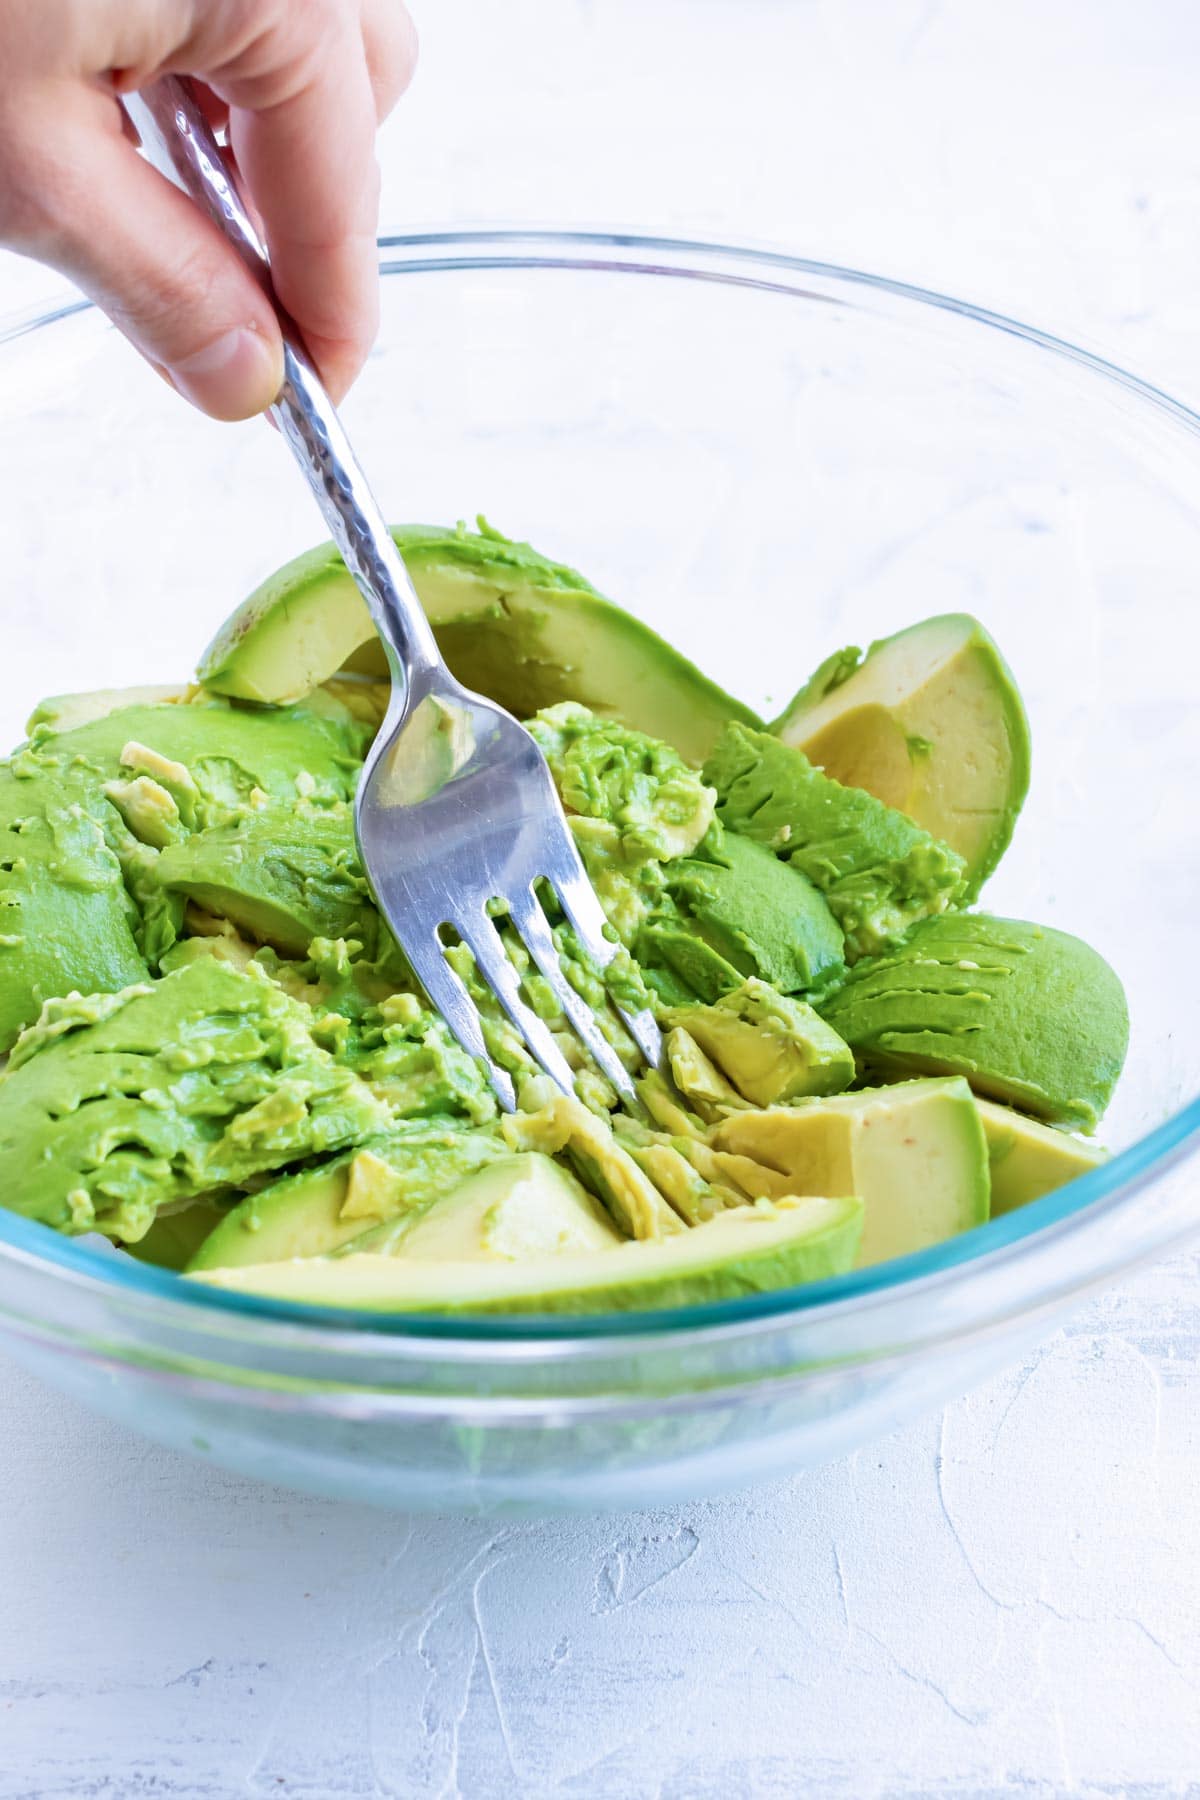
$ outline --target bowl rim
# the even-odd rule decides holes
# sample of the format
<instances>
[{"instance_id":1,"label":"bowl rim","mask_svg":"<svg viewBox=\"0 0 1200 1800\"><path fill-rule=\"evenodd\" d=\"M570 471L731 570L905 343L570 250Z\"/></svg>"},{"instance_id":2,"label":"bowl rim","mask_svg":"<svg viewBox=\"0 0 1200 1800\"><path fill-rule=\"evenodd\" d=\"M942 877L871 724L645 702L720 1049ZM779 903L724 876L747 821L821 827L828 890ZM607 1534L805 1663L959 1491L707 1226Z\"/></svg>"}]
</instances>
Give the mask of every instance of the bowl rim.
<instances>
[{"instance_id":1,"label":"bowl rim","mask_svg":"<svg viewBox=\"0 0 1200 1800\"><path fill-rule=\"evenodd\" d=\"M1039 1200L929 1249L849 1275L746 1298L689 1307L577 1317L435 1318L426 1315L356 1311L227 1291L101 1251L0 1208L0 1262L62 1280L97 1297L125 1296L182 1319L230 1323L231 1316L274 1336L301 1331L304 1342L397 1354L406 1340L452 1358L457 1347L468 1361L485 1351L505 1359L587 1355L619 1340L623 1351L660 1346L669 1337L722 1340L798 1321L813 1325L923 1294L932 1302L971 1271L983 1276L1018 1262L1037 1260L1069 1238L1074 1247L1135 1202L1152 1180L1200 1154L1199 1095L1107 1162ZM1123 388L1200 440L1200 413L1113 361L1009 316L915 284L765 247L633 231L511 226L466 226L427 229L379 237L381 275L464 273L488 269L574 270L704 281L841 304L837 297L799 284L813 282L860 290L1002 333ZM1199 1212L1192 1218L1162 1217L1134 1243L1107 1247L1098 1261L1080 1258L1050 1286L1028 1295L1028 1310L1052 1297L1061 1302L1162 1253L1200 1228ZM0 318L0 347L96 307L86 299L72 297Z\"/></svg>"}]
</instances>

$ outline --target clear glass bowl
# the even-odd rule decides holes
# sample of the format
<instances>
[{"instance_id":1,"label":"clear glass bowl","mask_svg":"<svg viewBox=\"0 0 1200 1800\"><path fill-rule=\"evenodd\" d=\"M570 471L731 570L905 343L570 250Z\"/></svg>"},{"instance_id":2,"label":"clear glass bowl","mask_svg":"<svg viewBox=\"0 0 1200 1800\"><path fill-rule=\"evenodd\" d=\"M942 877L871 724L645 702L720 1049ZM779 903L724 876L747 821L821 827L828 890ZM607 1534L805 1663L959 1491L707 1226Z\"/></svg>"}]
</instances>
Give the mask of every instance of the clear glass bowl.
<instances>
[{"instance_id":1,"label":"clear glass bowl","mask_svg":"<svg viewBox=\"0 0 1200 1800\"><path fill-rule=\"evenodd\" d=\"M9 1351L62 1389L160 1439L253 1474L319 1492L450 1511L631 1507L747 1484L852 1450L1018 1357L1084 1294L1200 1225L1196 1157L1200 1134L1200 959L1191 952L1200 879L1195 588L1200 562L1200 418L1115 368L1012 322L926 292L784 256L616 235L480 232L387 239L381 342L346 417L390 515L443 522L484 506L495 524L580 567L755 706L775 708L826 652L940 610L972 610L996 633L1025 691L1035 730L1034 785L1011 852L984 897L989 907L1075 929L1109 955L1128 985L1134 1022L1128 1069L1105 1133L1121 1154L1063 1192L931 1252L821 1286L695 1311L544 1325L375 1319L220 1296L0 1213L0 1321ZM188 412L131 354L94 310L70 306L14 325L0 341L2 536L10 595L0 696L9 741L41 693L180 677L226 612L270 569L322 534L284 450L260 426L217 427Z\"/></svg>"}]
</instances>

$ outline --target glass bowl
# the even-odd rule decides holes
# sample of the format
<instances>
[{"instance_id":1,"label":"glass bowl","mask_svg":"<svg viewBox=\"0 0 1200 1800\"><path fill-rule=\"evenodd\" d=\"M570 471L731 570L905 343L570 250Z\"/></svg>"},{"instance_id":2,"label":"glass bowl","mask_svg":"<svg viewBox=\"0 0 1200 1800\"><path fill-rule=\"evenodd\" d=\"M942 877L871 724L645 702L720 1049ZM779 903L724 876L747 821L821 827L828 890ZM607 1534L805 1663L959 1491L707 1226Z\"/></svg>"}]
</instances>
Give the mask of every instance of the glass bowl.
<instances>
[{"instance_id":1,"label":"glass bowl","mask_svg":"<svg viewBox=\"0 0 1200 1800\"><path fill-rule=\"evenodd\" d=\"M274 1482L392 1505L462 1511L629 1508L748 1484L847 1452L1019 1357L1084 1295L1198 1226L1200 958L1190 953L1200 879L1195 589L1200 560L1200 418L1117 369L1011 321L912 288L782 255L606 234L463 232L386 239L380 346L345 411L354 439L392 517L444 521L484 508L496 526L578 566L752 704L769 712L832 647L870 639L937 610L971 610L998 636L1026 695L1035 731L1034 785L1012 849L984 896L988 907L1077 930L1109 956L1128 985L1134 1024L1128 1068L1104 1134L1121 1154L1071 1187L935 1250L832 1283L699 1310L541 1325L370 1318L223 1296L0 1213L0 1322L9 1352L63 1390L163 1441ZM179 678L231 607L268 571L323 534L300 480L267 430L213 426L175 400L92 309L74 304L13 324L0 341L2 546L9 591L0 702L10 742L41 693Z\"/></svg>"}]
</instances>

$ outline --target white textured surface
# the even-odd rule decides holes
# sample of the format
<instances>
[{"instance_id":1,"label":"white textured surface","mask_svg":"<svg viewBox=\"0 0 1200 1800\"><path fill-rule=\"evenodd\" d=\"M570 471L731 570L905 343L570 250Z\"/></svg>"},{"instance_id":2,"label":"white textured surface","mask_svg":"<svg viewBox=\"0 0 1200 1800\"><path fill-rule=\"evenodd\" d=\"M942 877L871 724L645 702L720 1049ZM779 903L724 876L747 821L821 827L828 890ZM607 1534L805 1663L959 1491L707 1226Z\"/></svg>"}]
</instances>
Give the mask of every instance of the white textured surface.
<instances>
[{"instance_id":1,"label":"white textured surface","mask_svg":"<svg viewBox=\"0 0 1200 1800\"><path fill-rule=\"evenodd\" d=\"M264 1794L648 1797L964 1795L1200 1796L1200 1309L1193 1256L1151 1272L1093 1303L1035 1359L927 1422L824 1472L746 1498L617 1521L509 1525L397 1519L253 1487L128 1438L9 1371L0 1398L0 1799ZM385 215L394 224L477 215L641 224L763 239L958 292L1079 338L1193 399L1200 395L1200 137L1194 117L1200 14L1184 0L1015 0L1004 8L955 0L443 0L425 9L425 71L386 148ZM0 308L46 290L46 277L8 262L0 271Z\"/></svg>"}]
</instances>

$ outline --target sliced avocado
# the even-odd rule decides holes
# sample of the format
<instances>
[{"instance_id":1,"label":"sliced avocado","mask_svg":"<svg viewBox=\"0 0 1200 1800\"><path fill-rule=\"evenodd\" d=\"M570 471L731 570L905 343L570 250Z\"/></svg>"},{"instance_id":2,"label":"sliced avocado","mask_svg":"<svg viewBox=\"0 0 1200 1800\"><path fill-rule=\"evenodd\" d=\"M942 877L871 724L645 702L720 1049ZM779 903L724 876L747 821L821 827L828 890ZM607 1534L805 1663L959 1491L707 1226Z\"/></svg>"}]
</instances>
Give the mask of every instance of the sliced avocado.
<instances>
[{"instance_id":1,"label":"sliced avocado","mask_svg":"<svg viewBox=\"0 0 1200 1800\"><path fill-rule=\"evenodd\" d=\"M822 986L843 972L843 935L830 907L811 879L750 838L728 831L714 834L704 843L702 856L681 859L666 866L665 879L668 892L680 908L688 928L743 977L759 977L785 994Z\"/></svg>"},{"instance_id":2,"label":"sliced avocado","mask_svg":"<svg viewBox=\"0 0 1200 1800\"><path fill-rule=\"evenodd\" d=\"M111 688L50 696L39 702L26 723L26 732L32 736L39 727L47 727L56 732L63 732L105 717L112 712L134 706L154 706L185 701L187 691L177 685L144 685L121 688Z\"/></svg>"},{"instance_id":3,"label":"sliced avocado","mask_svg":"<svg viewBox=\"0 0 1200 1800\"><path fill-rule=\"evenodd\" d=\"M1121 982L1103 958L1082 940L1048 927L980 914L957 914L923 921L890 953L856 964L843 987L820 1006L823 1015L868 1069L899 1076L926 1073L963 1074L981 1095L1009 1103L1053 1122L1092 1130L1106 1107L1122 1067L1128 1043L1128 1013Z\"/></svg>"},{"instance_id":4,"label":"sliced avocado","mask_svg":"<svg viewBox=\"0 0 1200 1800\"><path fill-rule=\"evenodd\" d=\"M541 1151L549 1155L567 1152L590 1189L598 1195L625 1237L653 1240L673 1235L685 1229L679 1218L624 1147L616 1141L611 1126L577 1099L559 1094L535 1110L511 1115L501 1121L500 1130L512 1150Z\"/></svg>"},{"instance_id":5,"label":"sliced avocado","mask_svg":"<svg viewBox=\"0 0 1200 1800\"><path fill-rule=\"evenodd\" d=\"M987 1142L991 1169L992 1216L1007 1213L1067 1184L1072 1180L1103 1165L1110 1153L1103 1147L1028 1118L1006 1106L977 1098L976 1102Z\"/></svg>"},{"instance_id":6,"label":"sliced avocado","mask_svg":"<svg viewBox=\"0 0 1200 1800\"><path fill-rule=\"evenodd\" d=\"M118 994L52 1000L18 1041L0 1081L0 1199L10 1210L70 1234L96 1230L128 1242L145 1235L161 1205L231 1185L379 1132L389 1124L387 1109L351 1071L341 1066L312 1039L313 1014L266 979L206 958L151 984L136 985Z\"/></svg>"},{"instance_id":7,"label":"sliced avocado","mask_svg":"<svg viewBox=\"0 0 1200 1800\"><path fill-rule=\"evenodd\" d=\"M624 1242L601 1207L572 1174L543 1153L510 1154L485 1166L391 1237L385 1251L401 1258L435 1262L483 1260L521 1261L537 1257L586 1254L609 1250ZM371 1233L348 1246L348 1254L384 1249Z\"/></svg>"},{"instance_id":8,"label":"sliced avocado","mask_svg":"<svg viewBox=\"0 0 1200 1800\"><path fill-rule=\"evenodd\" d=\"M720 1118L726 1108L739 1109L745 1104L742 1097L716 1065L687 1031L677 1027L667 1032L664 1045L668 1065L676 1087L706 1120Z\"/></svg>"},{"instance_id":9,"label":"sliced avocado","mask_svg":"<svg viewBox=\"0 0 1200 1800\"><path fill-rule=\"evenodd\" d=\"M838 1093L850 1085L855 1073L854 1053L813 1007L783 995L762 981L750 979L712 1004L676 1007L667 1014L668 1025L685 1030L734 1086L740 1096L755 1106L768 1107L808 1096Z\"/></svg>"},{"instance_id":10,"label":"sliced avocado","mask_svg":"<svg viewBox=\"0 0 1200 1800\"><path fill-rule=\"evenodd\" d=\"M143 1237L122 1247L139 1262L181 1273L197 1253L207 1237L217 1228L230 1209L231 1202L223 1202L208 1196L201 1196L192 1201L160 1211Z\"/></svg>"},{"instance_id":11,"label":"sliced avocado","mask_svg":"<svg viewBox=\"0 0 1200 1800\"><path fill-rule=\"evenodd\" d=\"M710 1002L741 985L743 977L738 970L692 930L684 920L665 916L651 918L641 929L635 942L635 956L648 984L667 1006L685 1005L695 1000Z\"/></svg>"},{"instance_id":12,"label":"sliced avocado","mask_svg":"<svg viewBox=\"0 0 1200 1800\"><path fill-rule=\"evenodd\" d=\"M207 1272L193 1277L230 1291L252 1293L286 1301L366 1310L462 1315L495 1314L567 1316L691 1306L761 1294L844 1274L852 1266L861 1226L862 1206L856 1199L805 1198L730 1209L665 1241L625 1243L607 1253L533 1257L518 1262L430 1262L375 1255L349 1255L325 1261L306 1259Z\"/></svg>"},{"instance_id":13,"label":"sliced avocado","mask_svg":"<svg viewBox=\"0 0 1200 1800\"><path fill-rule=\"evenodd\" d=\"M729 828L767 847L820 889L845 935L848 960L873 953L899 939L914 923L960 903L965 891L964 864L956 853L906 817L860 789L843 786L814 767L803 753L762 732L737 723L728 726L703 768L705 779L719 791L718 815Z\"/></svg>"},{"instance_id":14,"label":"sliced avocado","mask_svg":"<svg viewBox=\"0 0 1200 1800\"><path fill-rule=\"evenodd\" d=\"M796 1193L819 1193L828 1183L853 1189L864 1202L864 1226L856 1266L865 1267L925 1248L987 1221L989 1214L989 1164L983 1129L968 1084L960 1078L912 1082L801 1102L789 1107L733 1115L711 1133L712 1145L779 1171Z\"/></svg>"},{"instance_id":15,"label":"sliced avocado","mask_svg":"<svg viewBox=\"0 0 1200 1800\"><path fill-rule=\"evenodd\" d=\"M444 1121L370 1138L365 1144L320 1166L279 1179L233 1207L191 1257L189 1271L329 1255L371 1229L407 1220L439 1200L484 1166L508 1154L506 1145L494 1132L462 1129Z\"/></svg>"},{"instance_id":16,"label":"sliced avocado","mask_svg":"<svg viewBox=\"0 0 1200 1800\"><path fill-rule=\"evenodd\" d=\"M393 535L452 672L468 687L491 696L521 718L568 700L672 743L690 761L700 763L727 719L758 723L750 710L724 692L649 628L598 594L582 576L479 523L480 533L423 526L394 526ZM298 700L347 665L367 674L386 674L381 648L361 597L335 547L326 544L294 560L266 580L229 619L201 659L200 678L212 691L274 705Z\"/></svg>"},{"instance_id":17,"label":"sliced avocado","mask_svg":"<svg viewBox=\"0 0 1200 1800\"><path fill-rule=\"evenodd\" d=\"M965 859L968 897L973 899L1008 845L1030 781L1030 737L1028 721L1015 681L991 636L969 615L955 614L933 617L872 645L861 663L853 651L838 652L796 696L770 729L840 784L863 789L909 817Z\"/></svg>"},{"instance_id":18,"label":"sliced avocado","mask_svg":"<svg viewBox=\"0 0 1200 1800\"><path fill-rule=\"evenodd\" d=\"M164 848L153 867L153 879L165 890L183 895L230 923L254 942L270 944L285 955L303 956L314 938L358 939L373 956L381 925L357 852L351 808L345 803L306 811L270 802L233 823L198 832Z\"/></svg>"}]
</instances>

